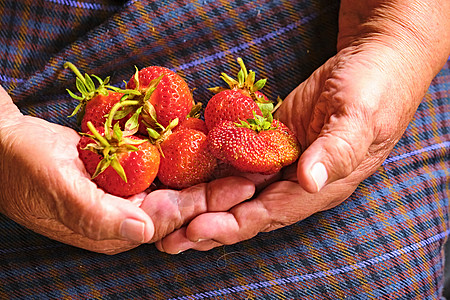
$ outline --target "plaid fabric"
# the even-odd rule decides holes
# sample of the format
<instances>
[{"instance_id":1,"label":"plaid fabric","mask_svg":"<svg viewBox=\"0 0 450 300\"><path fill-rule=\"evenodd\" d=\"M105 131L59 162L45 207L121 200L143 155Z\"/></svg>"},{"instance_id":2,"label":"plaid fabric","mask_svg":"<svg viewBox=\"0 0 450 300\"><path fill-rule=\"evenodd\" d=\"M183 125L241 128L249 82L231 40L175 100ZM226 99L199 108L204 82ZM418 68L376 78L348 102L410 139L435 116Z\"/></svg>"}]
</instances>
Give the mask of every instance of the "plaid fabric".
<instances>
[{"instance_id":1,"label":"plaid fabric","mask_svg":"<svg viewBox=\"0 0 450 300\"><path fill-rule=\"evenodd\" d=\"M110 256L93 253L59 243L36 234L0 215L0 299L208 299L438 299L442 293L443 271L443 246L449 232L448 209L450 170L450 60L434 80L407 131L390 156L374 175L363 182L349 199L339 206L277 231L260 234L252 240L203 252L190 251L174 256L159 253L151 244L121 254ZM268 97L284 96L335 52L338 1L326 0L272 1L157 1L55 0L0 0L0 80L24 113L75 128L75 120L65 118L76 105L65 93L65 88L74 86L73 76L61 66L66 61L71 61L82 69L102 76L112 75L113 84L119 85L134 73L134 66L162 65L177 71L198 89L193 92L196 100L206 102L210 95L205 88L221 83L216 75L233 64L238 55L244 57L248 65L262 76L272 78L268 85Z\"/></svg>"}]
</instances>

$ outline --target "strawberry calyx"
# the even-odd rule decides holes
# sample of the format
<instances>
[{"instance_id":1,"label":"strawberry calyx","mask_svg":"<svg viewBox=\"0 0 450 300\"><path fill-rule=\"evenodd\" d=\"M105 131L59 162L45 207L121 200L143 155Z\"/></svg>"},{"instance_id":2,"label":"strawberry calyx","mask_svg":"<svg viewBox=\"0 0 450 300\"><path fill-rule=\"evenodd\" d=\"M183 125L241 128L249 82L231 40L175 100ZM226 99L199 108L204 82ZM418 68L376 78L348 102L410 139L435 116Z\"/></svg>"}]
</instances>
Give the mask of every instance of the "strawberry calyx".
<instances>
[{"instance_id":1,"label":"strawberry calyx","mask_svg":"<svg viewBox=\"0 0 450 300\"><path fill-rule=\"evenodd\" d=\"M237 75L237 79L230 77L226 73L222 72L220 77L228 84L229 88L217 87L209 88L210 91L217 93L230 89L240 90L243 94L249 96L256 102L262 113L266 117L270 114L274 113L282 103L282 100L279 96L277 99L277 103L275 106L274 101L268 100L260 91L265 85L268 79L261 79L255 82L256 73L253 71L248 71L241 57L237 57L237 61L241 68Z\"/></svg>"},{"instance_id":2,"label":"strawberry calyx","mask_svg":"<svg viewBox=\"0 0 450 300\"><path fill-rule=\"evenodd\" d=\"M267 79L261 79L255 82L256 73L253 71L248 71L244 63L242 58L238 57L237 61L241 68L237 75L237 79L233 78L226 74L227 73L222 72L220 77L227 83L230 89L240 89L254 100L255 102L265 103L269 102L263 97L265 96L254 94L263 88L267 81ZM208 89L216 94L229 88L222 87L214 87Z\"/></svg>"},{"instance_id":3,"label":"strawberry calyx","mask_svg":"<svg viewBox=\"0 0 450 300\"><path fill-rule=\"evenodd\" d=\"M132 117L126 122L125 131L134 131L135 134L139 127L139 122L142 122L145 127L150 127L157 128L161 126L157 121L157 117L156 110L149 100L164 75L159 76L151 81L148 86L144 88L140 88L139 78L138 74L139 70L137 68L133 78L136 87L133 89L122 89L109 86L110 89L123 95L119 102L111 109L110 116L114 116L110 120L110 125L112 120L120 120L132 113Z\"/></svg>"},{"instance_id":4,"label":"strawberry calyx","mask_svg":"<svg viewBox=\"0 0 450 300\"><path fill-rule=\"evenodd\" d=\"M141 88L139 78L139 71L136 66L136 71L133 77L133 80L135 84L135 89L119 89L115 88L115 92L119 92L125 94L121 101L131 100L137 102L130 106L124 105L121 111L115 117L116 120L121 119L125 117L134 111L134 115L137 119L140 115L142 118L142 123L147 127L157 127L161 125L157 121L156 110L150 100L153 93L156 89L159 83L164 76L164 74L150 81L149 86ZM135 123L137 127L139 123Z\"/></svg>"},{"instance_id":5,"label":"strawberry calyx","mask_svg":"<svg viewBox=\"0 0 450 300\"><path fill-rule=\"evenodd\" d=\"M247 128L252 130L256 132L257 133L262 132L260 131L273 130L277 128L277 127L272 125L273 123L273 117L271 113L270 113L266 116L262 116L258 115L253 111L254 118L252 119L242 120L238 120L241 122L236 122L234 123L236 127L243 128Z\"/></svg>"},{"instance_id":6,"label":"strawberry calyx","mask_svg":"<svg viewBox=\"0 0 450 300\"><path fill-rule=\"evenodd\" d=\"M147 127L147 131L149 136L149 141L156 146L160 153L162 157L165 157L161 147L162 142L166 139L172 134L172 129L176 127L179 123L179 119L175 117L175 119L171 121L167 127L163 127L162 125L158 124L159 126L159 130L156 130L151 127Z\"/></svg>"},{"instance_id":7,"label":"strawberry calyx","mask_svg":"<svg viewBox=\"0 0 450 300\"><path fill-rule=\"evenodd\" d=\"M150 81L150 82L147 87L141 87L140 85L139 74L139 70L136 66L136 71L133 77L132 78L135 84L135 88L133 89L128 89L124 91L132 91L133 95L132 98L135 99L136 97L143 102L143 103L148 101L161 80L164 76L164 74L163 74L156 78Z\"/></svg>"},{"instance_id":8,"label":"strawberry calyx","mask_svg":"<svg viewBox=\"0 0 450 300\"><path fill-rule=\"evenodd\" d=\"M106 116L107 118L105 124L105 134L109 136L110 134L110 128L112 128L112 124L114 120L119 120L126 116L131 112L135 110L134 114L126 121L124 128L124 132L127 137L134 134L138 131L139 125L139 116L142 110L142 107L138 107L136 110L136 107L140 105L140 102L136 100L128 100L126 95L121 98L119 102L114 105Z\"/></svg>"},{"instance_id":9,"label":"strawberry calyx","mask_svg":"<svg viewBox=\"0 0 450 300\"><path fill-rule=\"evenodd\" d=\"M109 76L103 80L99 77L93 74L90 75L86 73L83 76L76 66L70 62L66 62L64 65L64 68L68 68L72 70L76 76L76 87L78 91L82 95L78 95L68 89L66 89L70 96L75 99L79 101L79 103L69 117L75 116L79 112L81 113L77 116L80 122L84 114L84 110L87 102L93 98L100 94L106 96L107 96L109 92L116 89L112 86L108 85L110 78ZM98 86L96 86L92 78L95 78L98 82Z\"/></svg>"},{"instance_id":10,"label":"strawberry calyx","mask_svg":"<svg viewBox=\"0 0 450 300\"><path fill-rule=\"evenodd\" d=\"M89 150L103 157L98 164L95 171L92 176L92 180L99 175L110 166L111 166L124 181L127 182L127 178L119 158L122 153L134 152L140 150L135 146L145 142L147 140L141 139L133 139L120 129L119 123L116 123L112 129L107 134L106 130L104 135L100 134L99 132L92 123L88 120L87 125L91 133L81 133L81 134L90 138L94 141L88 144L81 150Z\"/></svg>"},{"instance_id":11,"label":"strawberry calyx","mask_svg":"<svg viewBox=\"0 0 450 300\"><path fill-rule=\"evenodd\" d=\"M187 118L200 118L202 108L202 104L201 102L195 103L195 101L193 101L193 105L191 109L191 110L186 117Z\"/></svg>"}]
</instances>

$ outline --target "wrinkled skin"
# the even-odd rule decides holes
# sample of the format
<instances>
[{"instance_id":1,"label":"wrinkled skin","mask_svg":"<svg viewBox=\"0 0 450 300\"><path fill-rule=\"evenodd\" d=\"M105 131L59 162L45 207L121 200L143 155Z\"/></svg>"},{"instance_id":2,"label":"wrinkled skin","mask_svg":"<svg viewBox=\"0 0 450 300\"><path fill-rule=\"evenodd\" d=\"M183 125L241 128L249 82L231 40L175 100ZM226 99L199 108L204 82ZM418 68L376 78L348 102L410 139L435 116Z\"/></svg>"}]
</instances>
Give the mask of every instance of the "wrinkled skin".
<instances>
[{"instance_id":1,"label":"wrinkled skin","mask_svg":"<svg viewBox=\"0 0 450 300\"><path fill-rule=\"evenodd\" d=\"M47 122L41 119L22 115L1 86L0 89L0 169L2 176L0 182L0 212L29 229L56 240L92 251L113 254L134 248L142 243L156 241L181 226L196 215L209 210L227 210L237 203L251 197L255 188L252 182L236 177L229 177L181 191L163 190L155 191L149 194L143 193L129 199L125 199L105 193L91 181L78 155L76 147L80 137L74 130ZM228 198L228 202L223 204L218 196L223 191ZM231 184L237 188L225 192L220 188Z\"/></svg>"},{"instance_id":2,"label":"wrinkled skin","mask_svg":"<svg viewBox=\"0 0 450 300\"><path fill-rule=\"evenodd\" d=\"M56 240L93 251L111 254L122 252L147 242L154 242L161 251L174 254L188 249L207 250L220 245L234 243L251 238L260 232L273 230L299 221L317 212L332 208L341 203L352 193L360 182L374 172L389 153L404 131L432 79L449 56L450 1L434 1L430 4L419 1L371 1L341 0L338 54L331 58L288 96L278 112L278 117L296 133L304 151L297 164L288 168L277 178L265 178L254 175L243 177L227 177L179 191L163 190L137 195L131 199L125 199L106 194L92 183L77 155L76 147L79 137L73 130L32 117L22 116L5 91L0 89L0 212L30 229ZM320 163L314 172L310 172L314 163ZM259 182L257 195L254 182Z\"/></svg>"},{"instance_id":3,"label":"wrinkled skin","mask_svg":"<svg viewBox=\"0 0 450 300\"><path fill-rule=\"evenodd\" d=\"M195 218L185 227L181 228L157 243L159 249L168 253L177 253L188 249L207 250L220 245L231 244L251 238L260 232L269 231L295 223L317 212L332 208L343 202L356 188L360 182L372 174L382 163L404 132L433 78L441 68L450 54L450 1L434 1L430 4L419 1L360 1L342 0L341 5L337 54L320 67L287 97L276 115L295 132L304 150L296 166L292 166L284 171L282 179L268 186L250 201L239 204L227 211L204 213Z\"/></svg>"}]
</instances>

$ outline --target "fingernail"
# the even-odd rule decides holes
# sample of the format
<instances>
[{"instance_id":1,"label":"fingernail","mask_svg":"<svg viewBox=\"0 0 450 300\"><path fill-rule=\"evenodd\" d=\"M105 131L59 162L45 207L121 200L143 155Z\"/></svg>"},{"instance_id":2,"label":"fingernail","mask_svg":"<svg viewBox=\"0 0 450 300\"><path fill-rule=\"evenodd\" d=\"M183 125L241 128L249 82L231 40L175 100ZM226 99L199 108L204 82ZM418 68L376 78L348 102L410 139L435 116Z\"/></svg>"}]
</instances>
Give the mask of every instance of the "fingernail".
<instances>
[{"instance_id":1,"label":"fingernail","mask_svg":"<svg viewBox=\"0 0 450 300\"><path fill-rule=\"evenodd\" d=\"M316 185L317 189L317 192L321 190L325 184L328 178L327 171L324 165L324 164L319 162L314 164L310 171L310 173Z\"/></svg>"},{"instance_id":2,"label":"fingernail","mask_svg":"<svg viewBox=\"0 0 450 300\"><path fill-rule=\"evenodd\" d=\"M120 233L124 238L131 241L136 242L142 243L144 241L144 237L145 225L143 222L133 219L126 219L121 223Z\"/></svg>"}]
</instances>

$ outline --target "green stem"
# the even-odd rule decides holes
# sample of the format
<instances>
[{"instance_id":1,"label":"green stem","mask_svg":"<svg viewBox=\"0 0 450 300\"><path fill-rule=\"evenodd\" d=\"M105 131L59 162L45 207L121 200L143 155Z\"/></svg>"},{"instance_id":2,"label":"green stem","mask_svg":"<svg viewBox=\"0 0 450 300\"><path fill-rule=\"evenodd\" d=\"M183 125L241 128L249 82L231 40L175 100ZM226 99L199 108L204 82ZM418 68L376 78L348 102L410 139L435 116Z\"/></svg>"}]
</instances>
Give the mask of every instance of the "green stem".
<instances>
[{"instance_id":1,"label":"green stem","mask_svg":"<svg viewBox=\"0 0 450 300\"><path fill-rule=\"evenodd\" d=\"M88 120L87 125L89 129L97 140L103 145L103 146L108 147L110 146L109 142L98 132L90 120L89 122Z\"/></svg>"},{"instance_id":2,"label":"green stem","mask_svg":"<svg viewBox=\"0 0 450 300\"><path fill-rule=\"evenodd\" d=\"M125 101L119 102L114 105L111 109L110 113L108 115L107 122L106 120L107 127L111 127L112 126L112 122L114 118L115 113L121 108L126 106L130 106L139 105L140 103L140 101L136 100L127 100Z\"/></svg>"},{"instance_id":3,"label":"green stem","mask_svg":"<svg viewBox=\"0 0 450 300\"><path fill-rule=\"evenodd\" d=\"M86 82L84 77L75 65L70 62L66 62L64 65L64 68L70 68L81 81L86 85Z\"/></svg>"},{"instance_id":4,"label":"green stem","mask_svg":"<svg viewBox=\"0 0 450 300\"><path fill-rule=\"evenodd\" d=\"M242 58L240 57L238 57L237 60L238 64L240 65L242 70L243 70L244 76L244 82L245 80L248 76L248 72L246 68Z\"/></svg>"},{"instance_id":5,"label":"green stem","mask_svg":"<svg viewBox=\"0 0 450 300\"><path fill-rule=\"evenodd\" d=\"M136 100L126 100L117 103L112 107L110 113L109 111L108 117L105 124L105 136L109 136L110 132L109 131L112 126L112 124L114 117L115 113L121 108L125 106L129 106L138 105L140 104L140 101Z\"/></svg>"},{"instance_id":6,"label":"green stem","mask_svg":"<svg viewBox=\"0 0 450 300\"><path fill-rule=\"evenodd\" d=\"M276 110L280 107L283 102L283 100L279 97L278 97L276 106L272 109L270 113L272 113L272 114L276 112Z\"/></svg>"}]
</instances>

